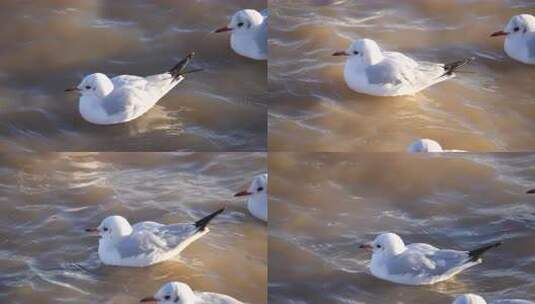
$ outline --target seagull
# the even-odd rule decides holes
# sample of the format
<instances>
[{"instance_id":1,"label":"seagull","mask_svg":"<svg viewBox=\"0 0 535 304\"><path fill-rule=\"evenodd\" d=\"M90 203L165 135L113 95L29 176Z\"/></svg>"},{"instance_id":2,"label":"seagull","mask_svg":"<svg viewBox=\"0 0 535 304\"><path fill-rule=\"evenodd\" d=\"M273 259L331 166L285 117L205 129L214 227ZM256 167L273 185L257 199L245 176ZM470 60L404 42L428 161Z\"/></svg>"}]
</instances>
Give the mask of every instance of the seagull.
<instances>
[{"instance_id":1,"label":"seagull","mask_svg":"<svg viewBox=\"0 0 535 304\"><path fill-rule=\"evenodd\" d=\"M248 196L248 200L247 204L250 212L253 216L267 223L268 217L267 188L268 174L261 174L254 177L248 189L237 193L233 196L237 197Z\"/></svg>"},{"instance_id":2,"label":"seagull","mask_svg":"<svg viewBox=\"0 0 535 304\"><path fill-rule=\"evenodd\" d=\"M82 117L88 122L99 125L108 125L125 123L135 119L141 116L147 112L164 96L173 88L178 84L184 80L184 75L190 73L199 71L201 70L184 71L192 59L195 53L190 53L170 70L164 73L145 77L129 75L122 75L111 78L101 73L96 73L86 76L78 86L66 89L65 92L76 92L80 94L79 105L79 110Z\"/></svg>"},{"instance_id":3,"label":"seagull","mask_svg":"<svg viewBox=\"0 0 535 304\"><path fill-rule=\"evenodd\" d=\"M246 9L238 11L234 14L229 24L214 31L216 33L226 32L231 31L231 47L236 53L242 56L257 60L267 60L268 54L268 34L267 30L268 26L269 11L267 8L261 12L251 9Z\"/></svg>"},{"instance_id":4,"label":"seagull","mask_svg":"<svg viewBox=\"0 0 535 304\"><path fill-rule=\"evenodd\" d=\"M454 72L461 67L466 65L474 60L474 57L468 58L447 64L443 64L423 62L418 62L399 52L389 52L381 50L377 43L370 39L359 39L352 44L347 50L335 52L332 56L347 56L349 60L345 63L344 76L347 85L354 91L366 94L378 96L395 96L412 95L429 87L435 84L449 79L455 76Z\"/></svg>"},{"instance_id":5,"label":"seagull","mask_svg":"<svg viewBox=\"0 0 535 304\"><path fill-rule=\"evenodd\" d=\"M429 285L447 280L466 269L481 263L481 256L491 248L498 247L502 243L497 243L486 246L470 251L461 251L446 249L439 249L427 244L419 243L411 244L406 246L401 238L397 235L393 233L385 233L380 235L372 242L361 245L360 248L368 249L373 251L370 267L371 273L376 277L391 282L408 285Z\"/></svg>"},{"instance_id":6,"label":"seagull","mask_svg":"<svg viewBox=\"0 0 535 304\"><path fill-rule=\"evenodd\" d=\"M190 223L166 225L154 222L141 222L131 226L124 217L116 215L105 218L97 228L89 228L85 231L98 233L100 237L99 243L98 254L100 259L105 265L139 267L144 267L159 263L173 258L177 256L189 245L209 232L207 225L212 219L224 211L224 207L192 224Z\"/></svg>"},{"instance_id":7,"label":"seagull","mask_svg":"<svg viewBox=\"0 0 535 304\"><path fill-rule=\"evenodd\" d=\"M504 46L504 50L509 57L526 64L535 64L535 16L527 14L520 14L522 15L517 15L511 18L503 30L491 34L491 37L506 36Z\"/></svg>"},{"instance_id":8,"label":"seagull","mask_svg":"<svg viewBox=\"0 0 535 304\"><path fill-rule=\"evenodd\" d=\"M187 284L180 282L169 282L162 286L154 296L144 298L139 302L145 303L153 302L161 304L241 304L243 303L229 296L221 294L208 292L201 292L193 291Z\"/></svg>"},{"instance_id":9,"label":"seagull","mask_svg":"<svg viewBox=\"0 0 535 304\"><path fill-rule=\"evenodd\" d=\"M439 143L433 140L429 139L419 139L410 144L407 150L409 153L430 152L465 152L467 151L461 150L444 150Z\"/></svg>"},{"instance_id":10,"label":"seagull","mask_svg":"<svg viewBox=\"0 0 535 304\"><path fill-rule=\"evenodd\" d=\"M451 304L487 304L487 302L481 296L474 294L466 294L456 297L456 298L454 302ZM508 300L497 300L490 303L494 304L535 304L534 302L529 301L525 300L512 299Z\"/></svg>"}]
</instances>

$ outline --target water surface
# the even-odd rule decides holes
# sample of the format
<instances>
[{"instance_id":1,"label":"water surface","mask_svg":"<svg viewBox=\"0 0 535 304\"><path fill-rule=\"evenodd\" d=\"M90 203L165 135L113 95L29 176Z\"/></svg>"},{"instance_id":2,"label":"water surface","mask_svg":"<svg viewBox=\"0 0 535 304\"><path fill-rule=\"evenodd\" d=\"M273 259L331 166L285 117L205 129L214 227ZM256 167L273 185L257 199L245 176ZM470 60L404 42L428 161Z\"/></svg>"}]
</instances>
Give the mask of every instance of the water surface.
<instances>
[{"instance_id":1,"label":"water surface","mask_svg":"<svg viewBox=\"0 0 535 304\"><path fill-rule=\"evenodd\" d=\"M105 153L101 154L67 153L26 156L5 155L0 158L0 187L1 191L0 214L0 303L111 303L115 304L138 303L141 298L152 295L163 283L176 280L186 282L195 289L224 293L250 303L267 303L267 236L266 225L249 215L245 201L232 198L232 194L246 187L253 176L266 171L266 155L243 153L187 153L175 154L153 153ZM133 223L150 220L165 223L177 223L192 222L216 210L225 205L227 210L211 222L209 233L185 249L179 259L144 268L111 267L101 264L97 256L98 238L85 233L84 228L97 226L104 217L115 214L123 215Z\"/></svg>"},{"instance_id":2,"label":"water surface","mask_svg":"<svg viewBox=\"0 0 535 304\"><path fill-rule=\"evenodd\" d=\"M285 151L403 151L416 138L433 138L449 149L460 149L474 151L526 151L535 149L533 116L535 117L535 89L532 84L535 73L534 67L516 62L506 56L503 50L503 39L489 38L490 33L502 29L511 16L522 13L535 14L535 2L527 0L510 1L488 0L454 1L432 0L365 0L361 1L341 0L275 0L271 2L272 12L270 43L269 81L270 85L269 145L271 150ZM386 98L368 96L351 91L343 81L343 69L345 58L330 56L334 51L345 49L358 38L373 38L385 50L402 52L418 60L445 63L473 55L478 60L455 79L434 86L414 96Z\"/></svg>"},{"instance_id":3,"label":"water surface","mask_svg":"<svg viewBox=\"0 0 535 304\"><path fill-rule=\"evenodd\" d=\"M525 154L476 155L460 154L453 156L427 155L379 154L305 154L277 153L270 157L269 297L271 303L327 303L406 304L421 303L450 304L455 295L463 293L478 293L490 300L515 298L535 300L535 197L524 193L535 185L535 155ZM482 263L448 281L431 286L413 287L398 285L377 279L368 272L370 254L359 249L360 244L373 240L376 235L388 231L398 233L407 243L426 242L442 248L473 249L485 244L503 240L501 247L488 252Z\"/></svg>"},{"instance_id":4,"label":"water surface","mask_svg":"<svg viewBox=\"0 0 535 304\"><path fill-rule=\"evenodd\" d=\"M0 3L0 20L2 48L0 54L0 148L12 151L28 150L67 151L264 151L266 146L266 63L247 59L232 53L229 44L229 34L210 34L213 29L226 25L234 12L244 7L264 9L267 1L234 0L224 1L207 0L199 1L141 0L74 0L17 1L9 0ZM189 75L151 110L141 118L127 124L112 126L95 126L84 121L78 112L77 96L64 93L64 89L78 84L85 74L100 72L113 76L122 74L149 75L165 72L190 51L197 51L192 68L204 68L203 72Z\"/></svg>"}]
</instances>

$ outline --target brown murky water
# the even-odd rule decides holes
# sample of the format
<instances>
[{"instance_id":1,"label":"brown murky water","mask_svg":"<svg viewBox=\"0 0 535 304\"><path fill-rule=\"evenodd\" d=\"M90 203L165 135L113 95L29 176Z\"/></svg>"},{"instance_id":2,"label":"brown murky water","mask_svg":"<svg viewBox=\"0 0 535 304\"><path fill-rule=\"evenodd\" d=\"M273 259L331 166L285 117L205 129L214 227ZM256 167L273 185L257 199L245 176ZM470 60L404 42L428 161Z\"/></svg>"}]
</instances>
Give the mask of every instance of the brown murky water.
<instances>
[{"instance_id":1,"label":"brown murky water","mask_svg":"<svg viewBox=\"0 0 535 304\"><path fill-rule=\"evenodd\" d=\"M79 153L25 156L3 155L0 159L0 266L0 303L138 303L141 298L153 294L164 282L176 280L187 282L195 289L225 293L249 303L267 303L267 236L266 225L250 216L243 200L232 199L232 194L246 186L254 175L266 172L266 153L193 153L142 153L109 153L99 154ZM193 244L183 252L179 261L170 261L147 268L130 268L103 266L97 256L98 239L85 233L84 229L98 224L106 216L119 213L134 222L150 220L166 223L191 222L223 206L228 209L211 223L211 232Z\"/></svg>"},{"instance_id":2,"label":"brown murky water","mask_svg":"<svg viewBox=\"0 0 535 304\"><path fill-rule=\"evenodd\" d=\"M271 4L272 12L270 39L269 81L270 85L269 146L272 151L405 151L408 144L416 138L426 137L440 141L446 148L476 151L526 151L535 149L534 126L535 108L534 67L518 63L508 58L503 51L503 39L489 38L490 33L502 29L511 16L521 13L535 13L535 2L530 0L485 0L463 1L423 0L365 0L361 1L341 0L272 0ZM474 55L478 60L455 79L436 85L412 97L382 98L368 96L351 91L343 80L344 58L330 56L334 51L346 49L357 38L373 38L383 49L402 52L416 59L437 62L447 62Z\"/></svg>"},{"instance_id":3,"label":"brown murky water","mask_svg":"<svg viewBox=\"0 0 535 304\"><path fill-rule=\"evenodd\" d=\"M209 33L216 28L226 25L234 12L244 7L266 9L266 0L214 0L192 1L157 0L66 0L20 1L8 0L0 2L0 39L2 43L0 54L0 149L14 151L24 150L83 151L264 151L266 147L267 118L266 93L266 63L240 57L230 50L228 35ZM197 51L193 66L206 71L191 75L159 102L157 106L138 120L119 126L94 126L84 121L78 112L77 97L63 92L65 88L75 85L86 75L97 71L112 75L126 74L149 75L166 71L189 51Z\"/></svg>"},{"instance_id":4,"label":"brown murky water","mask_svg":"<svg viewBox=\"0 0 535 304\"><path fill-rule=\"evenodd\" d=\"M535 197L524 193L535 186L535 154L445 155L410 155L390 153L374 154L328 154L272 153L269 160L270 180L269 268L269 303L364 303L369 304L404 303L408 304L419 303L451 304L454 295L469 292L478 293L489 299L517 298L535 301ZM483 263L459 275L452 280L432 286L410 287L393 284L374 278L367 270L370 255L357 247L361 244L374 239L376 234L387 231L396 232L408 242L425 242L448 248L469 249L488 242L503 240L502 247L489 252Z\"/></svg>"}]
</instances>

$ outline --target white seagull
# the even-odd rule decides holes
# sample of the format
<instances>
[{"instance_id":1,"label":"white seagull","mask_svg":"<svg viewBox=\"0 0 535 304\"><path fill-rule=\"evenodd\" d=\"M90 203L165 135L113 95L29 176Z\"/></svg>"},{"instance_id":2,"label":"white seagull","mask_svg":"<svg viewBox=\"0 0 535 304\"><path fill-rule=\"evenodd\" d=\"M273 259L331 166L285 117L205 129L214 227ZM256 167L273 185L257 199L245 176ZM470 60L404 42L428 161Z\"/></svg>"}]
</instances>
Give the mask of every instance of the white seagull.
<instances>
[{"instance_id":1,"label":"white seagull","mask_svg":"<svg viewBox=\"0 0 535 304\"><path fill-rule=\"evenodd\" d=\"M141 222L131 226L124 217L115 215L105 218L97 228L89 228L85 230L88 232L97 232L100 236L98 254L101 261L107 265L137 267L145 267L171 259L177 256L189 245L209 232L207 225L212 219L224 211L223 208L191 224L191 223L166 225L154 222Z\"/></svg>"},{"instance_id":2,"label":"white seagull","mask_svg":"<svg viewBox=\"0 0 535 304\"><path fill-rule=\"evenodd\" d=\"M216 33L226 32L231 31L231 47L239 55L253 59L260 60L267 60L268 54L268 26L269 10L264 10L261 12L251 9L243 9L234 14L229 24L214 31Z\"/></svg>"},{"instance_id":3,"label":"white seagull","mask_svg":"<svg viewBox=\"0 0 535 304\"><path fill-rule=\"evenodd\" d=\"M373 251L370 267L371 273L376 277L391 282L408 285L429 285L447 280L466 269L481 263L481 256L488 250L502 244L497 243L479 248L471 251L461 251L446 249L438 249L428 244L420 243L405 245L402 239L397 235L393 233L385 233L378 236L373 242L361 245L360 248L369 249Z\"/></svg>"},{"instance_id":4,"label":"white seagull","mask_svg":"<svg viewBox=\"0 0 535 304\"><path fill-rule=\"evenodd\" d=\"M250 212L253 216L267 223L268 217L267 187L268 179L268 174L261 174L254 177L248 189L237 193L233 196L237 197L248 196L248 200L247 204Z\"/></svg>"},{"instance_id":5,"label":"white seagull","mask_svg":"<svg viewBox=\"0 0 535 304\"><path fill-rule=\"evenodd\" d=\"M487 304L487 302L481 296L473 294L465 294L457 297L456 298L452 304ZM498 300L490 302L492 304L535 304L535 303L530 301L524 300L512 299L508 299L506 300Z\"/></svg>"},{"instance_id":6,"label":"white seagull","mask_svg":"<svg viewBox=\"0 0 535 304\"><path fill-rule=\"evenodd\" d=\"M490 37L505 36L504 50L509 57L526 64L535 64L535 16L527 14L513 16L503 30L493 33Z\"/></svg>"},{"instance_id":7,"label":"white seagull","mask_svg":"<svg viewBox=\"0 0 535 304\"><path fill-rule=\"evenodd\" d=\"M332 56L348 56L344 70L344 77L347 84L354 91L371 95L380 96L393 96L412 95L435 84L449 79L455 76L454 72L459 68L471 62L475 58L469 58L447 64L443 64L424 62L418 62L399 52L389 52L381 50L377 43L370 39L361 39L354 42L347 50L335 52Z\"/></svg>"},{"instance_id":8,"label":"white seagull","mask_svg":"<svg viewBox=\"0 0 535 304\"><path fill-rule=\"evenodd\" d=\"M410 153L431 152L467 152L463 150L448 150L443 149L441 145L437 142L433 140L429 139L419 139L410 144L407 150Z\"/></svg>"},{"instance_id":9,"label":"white seagull","mask_svg":"<svg viewBox=\"0 0 535 304\"><path fill-rule=\"evenodd\" d=\"M72 91L77 92L81 95L79 101L79 110L82 117L88 122L99 125L109 125L129 122L141 116L147 112L164 96L173 88L183 80L185 74L198 71L185 71L195 53L190 53L169 71L165 73L145 77L129 75L122 75L111 78L101 73L96 73L86 76L78 86L64 90L70 92Z\"/></svg>"},{"instance_id":10,"label":"white seagull","mask_svg":"<svg viewBox=\"0 0 535 304\"><path fill-rule=\"evenodd\" d=\"M243 303L229 296L221 294L209 292L203 292L193 291L187 284L180 282L169 282L162 286L154 296L144 298L139 302L144 303L153 302L161 304L241 304Z\"/></svg>"}]
</instances>

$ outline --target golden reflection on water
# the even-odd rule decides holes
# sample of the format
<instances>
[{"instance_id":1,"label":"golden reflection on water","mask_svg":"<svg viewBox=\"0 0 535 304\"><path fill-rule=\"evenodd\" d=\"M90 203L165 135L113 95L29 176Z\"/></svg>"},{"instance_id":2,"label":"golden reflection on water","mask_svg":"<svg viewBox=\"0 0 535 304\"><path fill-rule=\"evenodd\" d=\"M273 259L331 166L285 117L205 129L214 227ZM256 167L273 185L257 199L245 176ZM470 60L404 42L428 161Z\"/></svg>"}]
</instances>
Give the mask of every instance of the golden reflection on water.
<instances>
[{"instance_id":1,"label":"golden reflection on water","mask_svg":"<svg viewBox=\"0 0 535 304\"><path fill-rule=\"evenodd\" d=\"M270 149L280 151L403 151L415 138L429 138L437 140L447 148L474 151L526 151L535 148L532 120L535 114L534 97L535 91L531 83L534 74L533 67L518 63L506 57L503 48L503 39L489 38L490 33L502 28L512 15L523 13L535 14L535 7L531 1L389 1L279 1L272 2L274 12L271 29L270 88ZM357 38L372 38L384 49L403 52L419 60L438 62L447 62L474 55L477 60L455 79L434 86L414 96L390 98L371 97L351 91L343 80L344 59L330 56L334 51L346 49Z\"/></svg>"}]
</instances>

